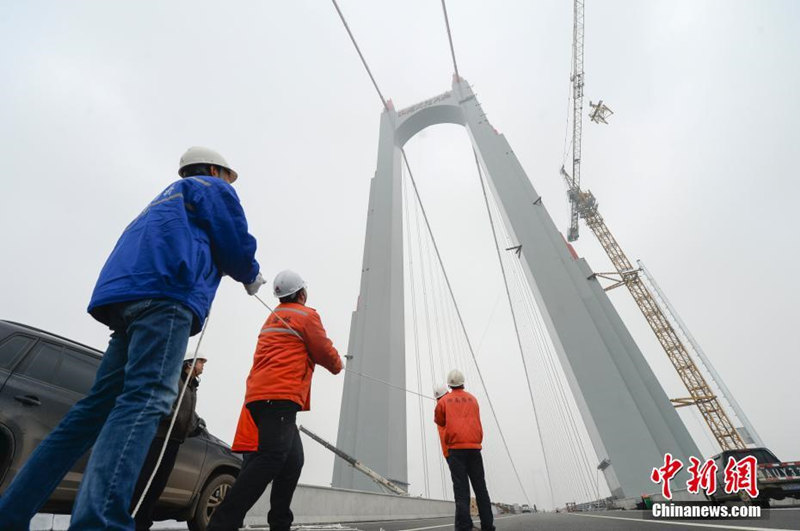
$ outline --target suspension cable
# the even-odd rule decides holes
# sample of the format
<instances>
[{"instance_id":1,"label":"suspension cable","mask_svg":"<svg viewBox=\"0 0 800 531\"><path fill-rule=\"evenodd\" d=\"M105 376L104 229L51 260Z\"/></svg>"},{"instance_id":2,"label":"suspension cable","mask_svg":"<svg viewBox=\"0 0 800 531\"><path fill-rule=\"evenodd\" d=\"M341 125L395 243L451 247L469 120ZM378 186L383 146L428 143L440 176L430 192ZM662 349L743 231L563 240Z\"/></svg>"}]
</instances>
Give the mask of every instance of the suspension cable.
<instances>
[{"instance_id":1,"label":"suspension cable","mask_svg":"<svg viewBox=\"0 0 800 531\"><path fill-rule=\"evenodd\" d=\"M408 271L411 295L412 323L412 328L414 340L414 349L416 365L417 383L417 389L421 394L421 371L419 345L416 299L415 294L414 255L412 246L408 244ZM419 396L418 401L421 445L423 462L423 477L426 497L430 497L427 452L427 447L425 438L424 419L424 408L422 398ZM404 228L406 229L407 237L410 241L411 228L410 218L408 214L407 187L402 187L403 196L404 196L403 206L405 211Z\"/></svg>"},{"instance_id":2,"label":"suspension cable","mask_svg":"<svg viewBox=\"0 0 800 531\"><path fill-rule=\"evenodd\" d=\"M387 101L381 92L375 79L352 33L336 0L331 0L349 36L359 56L364 67L370 78L375 89L378 94L384 108L388 110L389 109Z\"/></svg>"},{"instance_id":3,"label":"suspension cable","mask_svg":"<svg viewBox=\"0 0 800 531\"><path fill-rule=\"evenodd\" d=\"M556 399L556 405L562 417L569 421L561 427L566 431L568 446L573 456L573 462L578 463L582 460L584 466L578 468L583 487L589 498L591 490L588 486L591 482L589 477L585 475L591 468L572 408L566 394L555 357L556 356L551 343L546 340L547 334L537 306L529 290L523 290L529 313L542 349L542 359L545 371L551 382L551 388ZM520 283L524 286L524 274L519 265L516 272Z\"/></svg>"},{"instance_id":4,"label":"suspension cable","mask_svg":"<svg viewBox=\"0 0 800 531\"><path fill-rule=\"evenodd\" d=\"M572 424L571 409L565 404L566 398L558 393L561 389L560 380L551 358L552 355L546 337L542 331L537 320L535 308L530 301L524 300L522 304L527 311L528 317L528 322L532 324L531 330L534 340L538 346L538 350L544 376L544 383L551 398L551 414L549 418L550 424L561 437L562 443L557 444L556 448L561 459L561 467L567 470L579 462L579 456L575 447L575 442L579 439L577 434L573 435L570 429ZM580 487L585 485L582 474L564 473L570 484L570 492L580 492ZM525 285L517 266L513 271L520 286ZM575 485L575 477L579 480L579 485ZM578 472L582 472L585 468L579 467ZM530 295L524 289L523 295ZM564 423L565 418L569 421Z\"/></svg>"},{"instance_id":5,"label":"suspension cable","mask_svg":"<svg viewBox=\"0 0 800 531\"><path fill-rule=\"evenodd\" d=\"M494 221L491 210L484 180L483 174L476 151L472 149L490 224L496 251L497 258L500 265L504 285L511 313L514 330L524 371L527 386L534 415L534 418L544 460L550 494L551 501L554 505L554 500L552 484L547 457L542 436L541 428L528 368L520 335L518 322L511 296L505 266L503 262Z\"/></svg>"},{"instance_id":6,"label":"suspension cable","mask_svg":"<svg viewBox=\"0 0 800 531\"><path fill-rule=\"evenodd\" d=\"M417 242L419 249L421 278L423 291L423 305L425 313L428 345L428 358L430 373L430 382L431 388L435 387L438 380L434 366L434 360L430 321L431 309L428 305L428 283L426 279L428 269L430 269L430 283L431 303L436 333L438 358L440 370L439 376L446 374L443 363L441 330L443 330L439 321L438 308L440 300L435 284L436 277L433 265L425 258L431 256L427 238L423 243L419 229L419 212L415 209L416 216ZM443 457L441 452L436 452L438 456L440 475L443 493L446 489L446 483ZM403 186L405 204L409 203L405 196L408 186ZM409 220L409 234L410 232L410 218Z\"/></svg>"},{"instance_id":7,"label":"suspension cable","mask_svg":"<svg viewBox=\"0 0 800 531\"><path fill-rule=\"evenodd\" d=\"M423 204L404 149L401 148L401 153L407 169L409 177L413 186L413 189L434 248L436 256L443 274L460 326L462 330L482 387L486 396L491 412L498 427L498 431L510 461L518 482L527 501L530 505L530 500L524 487L513 459L504 434L500 425L497 415L482 374L476 360L474 351L470 340L449 279L445 268Z\"/></svg>"},{"instance_id":8,"label":"suspension cable","mask_svg":"<svg viewBox=\"0 0 800 531\"><path fill-rule=\"evenodd\" d=\"M460 76L458 70L452 37L452 36L445 0L441 0L441 2L445 20L448 38L456 78L460 80Z\"/></svg>"},{"instance_id":9,"label":"suspension cable","mask_svg":"<svg viewBox=\"0 0 800 531\"><path fill-rule=\"evenodd\" d=\"M450 297L453 302L460 326L464 334L472 360L475 365L479 379L483 388L502 441L520 487L526 500L530 505L530 501L510 452L508 445L499 423L494 406L490 398L486 385L479 367L459 309L437 245L432 232L427 215L421 200L405 151L401 147L401 152L422 214L433 244L435 252L447 286ZM385 109L389 109L387 101L382 94L374 77L352 33L336 0L331 0L360 58L362 63L370 78L375 89L378 94ZM452 39L450 38L452 52L455 67L455 56L452 47ZM415 394L419 394L404 388L403 390ZM393 387L397 387L386 382L382 382ZM449 29L449 20L447 24Z\"/></svg>"}]
</instances>

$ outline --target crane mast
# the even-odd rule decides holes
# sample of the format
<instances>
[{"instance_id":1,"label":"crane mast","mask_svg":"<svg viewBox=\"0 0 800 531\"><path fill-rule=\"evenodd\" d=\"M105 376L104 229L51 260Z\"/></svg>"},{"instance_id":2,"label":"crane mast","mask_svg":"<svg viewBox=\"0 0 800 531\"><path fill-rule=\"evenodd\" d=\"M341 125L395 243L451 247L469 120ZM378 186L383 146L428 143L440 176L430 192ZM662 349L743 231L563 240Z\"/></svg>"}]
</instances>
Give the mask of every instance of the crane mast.
<instances>
[{"instance_id":1,"label":"crane mast","mask_svg":"<svg viewBox=\"0 0 800 531\"><path fill-rule=\"evenodd\" d=\"M573 242L579 238L579 218L583 219L598 239L616 269L615 273L595 275L616 282L605 290L626 285L691 396L672 400L676 407L697 406L720 446L723 450L745 448L746 446L673 327L640 276L640 269L634 268L609 230L598 211L596 200L590 191L583 192L580 184L583 98L584 86L584 0L574 0L572 87L573 108L572 171L571 176L562 165L561 173L567 184L571 210L570 225L566 240ZM593 120L605 122L604 118L612 112L599 101L594 111Z\"/></svg>"},{"instance_id":2,"label":"crane mast","mask_svg":"<svg viewBox=\"0 0 800 531\"><path fill-rule=\"evenodd\" d=\"M634 268L607 226L598 209L596 200L590 191L585 192L573 184L574 180L562 169L561 173L570 188L570 198L575 198L573 204L578 214L593 232L608 255L617 273L603 274L595 274L600 277L615 281L607 290L623 285L627 287L691 396L672 400L676 407L697 406L704 420L723 450L747 448L745 444L702 374L690 356L688 351L651 293L647 288L640 275L640 269Z\"/></svg>"},{"instance_id":3,"label":"crane mast","mask_svg":"<svg viewBox=\"0 0 800 531\"><path fill-rule=\"evenodd\" d=\"M577 240L579 236L579 216L577 198L573 197L571 191L580 188L581 141L582 135L582 120L584 77L583 65L584 59L584 0L574 0L573 55L572 76L571 76L573 100L573 138L572 145L573 159L571 179L568 183L569 187L569 196L571 208L570 225L567 238L570 242Z\"/></svg>"}]
</instances>

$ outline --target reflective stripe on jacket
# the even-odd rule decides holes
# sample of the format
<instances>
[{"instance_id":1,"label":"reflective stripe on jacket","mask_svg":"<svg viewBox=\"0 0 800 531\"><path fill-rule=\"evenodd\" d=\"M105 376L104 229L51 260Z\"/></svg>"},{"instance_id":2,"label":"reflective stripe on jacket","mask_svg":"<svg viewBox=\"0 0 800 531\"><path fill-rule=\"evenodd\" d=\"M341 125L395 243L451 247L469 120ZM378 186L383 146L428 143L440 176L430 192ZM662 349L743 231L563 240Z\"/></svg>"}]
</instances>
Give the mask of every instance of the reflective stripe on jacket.
<instances>
[{"instance_id":1,"label":"reflective stripe on jacket","mask_svg":"<svg viewBox=\"0 0 800 531\"><path fill-rule=\"evenodd\" d=\"M231 185L219 178L204 176L192 176L174 182L149 204L124 230L101 271L88 307L89 314L106 325L111 325L107 307L112 304L150 298L165 298L175 300L189 307L195 315L191 334L199 332L210 307L223 273L242 283L252 283L259 272L259 265L255 259L256 241L248 232L246 218L236 193Z\"/></svg>"},{"instance_id":2,"label":"reflective stripe on jacket","mask_svg":"<svg viewBox=\"0 0 800 531\"><path fill-rule=\"evenodd\" d=\"M454 389L440 399L436 406L434 418L436 424L444 428L445 444L448 450L461 449L481 449L481 445L483 434L478 403L475 397L462 389Z\"/></svg>"},{"instance_id":3,"label":"reflective stripe on jacket","mask_svg":"<svg viewBox=\"0 0 800 531\"><path fill-rule=\"evenodd\" d=\"M243 404L238 422L234 439L232 445L232 451L237 453L248 452L255 452L258 448L258 428L245 404Z\"/></svg>"},{"instance_id":4,"label":"reflective stripe on jacket","mask_svg":"<svg viewBox=\"0 0 800 531\"><path fill-rule=\"evenodd\" d=\"M299 404L304 411L310 409L311 382L315 365L319 364L334 374L338 374L342 368L341 360L331 341L327 336L317 312L312 308L296 303L279 304L263 325L254 356L253 366L247 380L246 403L262 400L289 400Z\"/></svg>"}]
</instances>

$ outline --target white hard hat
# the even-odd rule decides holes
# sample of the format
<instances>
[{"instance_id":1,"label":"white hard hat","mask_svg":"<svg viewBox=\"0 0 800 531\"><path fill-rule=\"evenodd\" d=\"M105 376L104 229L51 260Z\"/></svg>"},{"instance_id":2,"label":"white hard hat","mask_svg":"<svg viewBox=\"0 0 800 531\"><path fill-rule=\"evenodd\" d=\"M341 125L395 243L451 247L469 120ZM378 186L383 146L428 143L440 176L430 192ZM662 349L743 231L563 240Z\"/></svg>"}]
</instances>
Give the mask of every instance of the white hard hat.
<instances>
[{"instance_id":1,"label":"white hard hat","mask_svg":"<svg viewBox=\"0 0 800 531\"><path fill-rule=\"evenodd\" d=\"M193 350L188 350L190 351L187 351L184 358L184 362L191 362L195 358L195 354ZM204 353L198 351L197 356L197 360L202 360L207 363L207 358Z\"/></svg>"},{"instance_id":2,"label":"white hard hat","mask_svg":"<svg viewBox=\"0 0 800 531\"><path fill-rule=\"evenodd\" d=\"M457 369L452 369L448 374L447 380L448 386L452 388L455 387L459 387L464 385L464 376L462 372Z\"/></svg>"},{"instance_id":3,"label":"white hard hat","mask_svg":"<svg viewBox=\"0 0 800 531\"><path fill-rule=\"evenodd\" d=\"M179 176L182 169L188 166L196 164L211 164L222 167L231 172L233 183L238 177L238 173L232 169L224 158L217 152L208 148L195 146L190 148L180 157L179 170Z\"/></svg>"},{"instance_id":4,"label":"white hard hat","mask_svg":"<svg viewBox=\"0 0 800 531\"><path fill-rule=\"evenodd\" d=\"M434 396L437 400L447 394L448 390L446 386L442 385L437 385L435 386L434 387Z\"/></svg>"},{"instance_id":5,"label":"white hard hat","mask_svg":"<svg viewBox=\"0 0 800 531\"><path fill-rule=\"evenodd\" d=\"M284 270L277 274L273 282L273 292L275 297L282 298L293 294L306 287L306 283L296 272L289 270Z\"/></svg>"}]
</instances>

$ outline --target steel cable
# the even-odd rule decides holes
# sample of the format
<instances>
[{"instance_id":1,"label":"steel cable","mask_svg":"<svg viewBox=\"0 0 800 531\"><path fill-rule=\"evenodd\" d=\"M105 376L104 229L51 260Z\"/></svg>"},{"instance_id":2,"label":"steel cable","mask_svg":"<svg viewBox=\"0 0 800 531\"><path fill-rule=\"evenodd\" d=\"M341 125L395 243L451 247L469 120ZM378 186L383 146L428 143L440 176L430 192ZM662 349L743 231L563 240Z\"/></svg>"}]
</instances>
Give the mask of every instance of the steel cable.
<instances>
[{"instance_id":1,"label":"steel cable","mask_svg":"<svg viewBox=\"0 0 800 531\"><path fill-rule=\"evenodd\" d=\"M477 154L473 148L474 158L483 195L495 246L496 253L502 275L505 290L510 308L514 330L524 371L525 378L534 415L534 418L544 460L550 494L551 503L554 503L553 491L547 456L545 450L538 414L528 368L520 335L518 321L510 293L505 266L503 262L494 221L491 210L482 171Z\"/></svg>"},{"instance_id":2,"label":"steel cable","mask_svg":"<svg viewBox=\"0 0 800 531\"><path fill-rule=\"evenodd\" d=\"M408 271L411 295L412 323L417 380L417 389L421 394L421 372L419 346L419 338L417 318L415 279L414 270L414 254L412 246L408 244ZM423 477L426 497L429 497L429 480L427 454L427 447L425 439L424 418L424 409L421 396L418 400L421 445L423 461ZM411 230L410 216L408 214L408 202L406 198L407 191L405 187L402 188L404 198L403 205L405 212L404 228L406 231L407 239L410 240Z\"/></svg>"},{"instance_id":3,"label":"steel cable","mask_svg":"<svg viewBox=\"0 0 800 531\"><path fill-rule=\"evenodd\" d=\"M336 0L331 0L349 36L360 58L362 63L370 78L375 89L379 96L384 108L388 110L388 106L387 101L382 94L374 77L352 33Z\"/></svg>"},{"instance_id":4,"label":"steel cable","mask_svg":"<svg viewBox=\"0 0 800 531\"><path fill-rule=\"evenodd\" d=\"M510 452L508 445L498 420L494 406L491 400L479 367L460 312L458 308L450 282L445 269L423 205L404 150L401 147L401 153L407 169L424 220L432 241L438 262L442 271L460 326L465 338L472 360L475 365L480 382L485 394L504 446L518 482L526 500L530 505L530 501ZM385 109L390 110L387 102L380 90L376 81L336 1L331 0L360 58ZM406 392L413 392L404 388Z\"/></svg>"},{"instance_id":5,"label":"steel cable","mask_svg":"<svg viewBox=\"0 0 800 531\"><path fill-rule=\"evenodd\" d=\"M441 0L441 3L444 15L451 54L452 59L456 78L460 80L460 76L458 70L452 37L452 36L445 0Z\"/></svg>"},{"instance_id":6,"label":"steel cable","mask_svg":"<svg viewBox=\"0 0 800 531\"><path fill-rule=\"evenodd\" d=\"M529 505L530 500L519 475L516 465L513 460L504 434L501 427L492 401L489 394L482 374L476 360L474 351L470 340L461 314L457 304L451 284L443 263L439 249L434 236L423 204L406 155L404 149L401 148L402 157L408 171L409 177L413 186L413 189L431 239L432 244L444 278L461 328L480 381L485 394L493 417L498 427L498 431L513 468L516 478Z\"/></svg>"}]
</instances>

